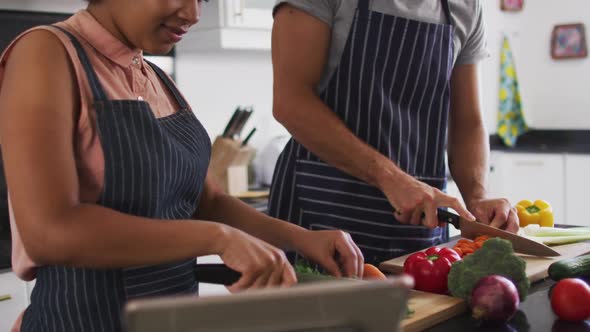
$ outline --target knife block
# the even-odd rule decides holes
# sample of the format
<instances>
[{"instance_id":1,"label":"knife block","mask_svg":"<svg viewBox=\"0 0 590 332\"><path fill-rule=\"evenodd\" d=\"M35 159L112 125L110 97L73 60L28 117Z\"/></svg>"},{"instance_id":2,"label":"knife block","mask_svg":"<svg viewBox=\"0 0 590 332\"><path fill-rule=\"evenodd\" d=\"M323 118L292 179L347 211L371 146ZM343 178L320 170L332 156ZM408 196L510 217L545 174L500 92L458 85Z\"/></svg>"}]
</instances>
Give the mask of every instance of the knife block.
<instances>
[{"instance_id":1,"label":"knife block","mask_svg":"<svg viewBox=\"0 0 590 332\"><path fill-rule=\"evenodd\" d=\"M241 142L224 137L218 136L215 140L212 146L211 158L209 168L209 172L213 177L217 184L221 186L225 192L231 195L236 195L248 191L248 167L255 154L255 149L249 146L241 146Z\"/></svg>"}]
</instances>

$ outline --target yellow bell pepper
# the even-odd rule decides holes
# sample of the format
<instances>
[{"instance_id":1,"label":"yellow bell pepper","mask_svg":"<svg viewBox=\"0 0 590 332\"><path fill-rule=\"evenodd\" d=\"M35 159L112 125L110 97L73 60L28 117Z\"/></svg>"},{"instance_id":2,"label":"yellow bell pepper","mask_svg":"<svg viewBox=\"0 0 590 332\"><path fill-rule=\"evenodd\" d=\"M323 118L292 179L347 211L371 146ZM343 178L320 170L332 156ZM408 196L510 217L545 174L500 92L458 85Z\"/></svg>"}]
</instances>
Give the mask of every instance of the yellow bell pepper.
<instances>
[{"instance_id":1,"label":"yellow bell pepper","mask_svg":"<svg viewBox=\"0 0 590 332\"><path fill-rule=\"evenodd\" d=\"M554 218L552 208L549 203L543 200L537 200L533 202L529 200L521 200L516 206L518 214L520 227L524 227L530 224L537 224L543 227L554 227Z\"/></svg>"}]
</instances>

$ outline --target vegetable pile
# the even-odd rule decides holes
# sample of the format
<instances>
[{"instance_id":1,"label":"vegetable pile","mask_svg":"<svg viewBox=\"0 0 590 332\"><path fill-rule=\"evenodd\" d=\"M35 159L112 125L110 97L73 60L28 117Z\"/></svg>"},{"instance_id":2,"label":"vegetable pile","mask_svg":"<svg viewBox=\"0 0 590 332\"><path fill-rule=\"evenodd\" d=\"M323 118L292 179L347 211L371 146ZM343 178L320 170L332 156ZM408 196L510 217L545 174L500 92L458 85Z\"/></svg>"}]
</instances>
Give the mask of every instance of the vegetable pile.
<instances>
[{"instance_id":1,"label":"vegetable pile","mask_svg":"<svg viewBox=\"0 0 590 332\"><path fill-rule=\"evenodd\" d=\"M513 249L512 245L509 241L497 238L486 240L481 249L459 261L455 262L452 266L448 276L448 289L452 295L470 301L472 292L476 284L483 278L490 275L499 275L508 279L514 283L517 289L521 302L526 298L530 284L525 272L526 262L521 258L515 255Z\"/></svg>"},{"instance_id":2,"label":"vegetable pile","mask_svg":"<svg viewBox=\"0 0 590 332\"><path fill-rule=\"evenodd\" d=\"M453 248L462 258L469 255L473 253L482 247L484 242L490 238L486 235L482 235L477 237L472 241L465 239L460 239Z\"/></svg>"}]
</instances>

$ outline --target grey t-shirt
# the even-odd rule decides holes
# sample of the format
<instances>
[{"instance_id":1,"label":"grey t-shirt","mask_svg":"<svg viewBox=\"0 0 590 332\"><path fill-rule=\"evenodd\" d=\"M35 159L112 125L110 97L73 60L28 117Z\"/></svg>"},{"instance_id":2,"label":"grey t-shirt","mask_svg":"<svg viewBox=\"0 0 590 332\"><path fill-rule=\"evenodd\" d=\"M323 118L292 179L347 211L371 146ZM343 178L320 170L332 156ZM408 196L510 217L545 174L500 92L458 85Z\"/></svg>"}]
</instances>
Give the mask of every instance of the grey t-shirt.
<instances>
[{"instance_id":1,"label":"grey t-shirt","mask_svg":"<svg viewBox=\"0 0 590 332\"><path fill-rule=\"evenodd\" d=\"M329 25L332 30L331 42L328 61L317 91L323 91L339 63L346 44L356 9L358 5L358 0L276 0L275 11L281 4L288 3L304 11ZM475 63L489 55L487 50L482 8L480 0L449 0L451 14L455 28L454 41L454 58L455 64L464 64ZM448 23L444 11L442 1L438 0L370 0L370 9L377 12L430 23Z\"/></svg>"}]
</instances>

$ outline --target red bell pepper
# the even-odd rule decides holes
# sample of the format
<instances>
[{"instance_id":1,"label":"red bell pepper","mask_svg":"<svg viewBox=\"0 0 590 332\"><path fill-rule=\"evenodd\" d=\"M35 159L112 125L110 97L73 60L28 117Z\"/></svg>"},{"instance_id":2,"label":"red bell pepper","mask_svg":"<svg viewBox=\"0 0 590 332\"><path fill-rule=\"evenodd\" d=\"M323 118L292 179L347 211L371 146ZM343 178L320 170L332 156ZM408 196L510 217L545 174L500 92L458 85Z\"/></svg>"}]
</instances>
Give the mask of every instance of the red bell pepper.
<instances>
[{"instance_id":1,"label":"red bell pepper","mask_svg":"<svg viewBox=\"0 0 590 332\"><path fill-rule=\"evenodd\" d=\"M416 290L444 294L448 293L447 284L447 277L451 267L452 263L461 259L458 253L449 248L432 247L423 252L418 252L411 255L405 260L403 268L404 273L408 274L414 277Z\"/></svg>"}]
</instances>

